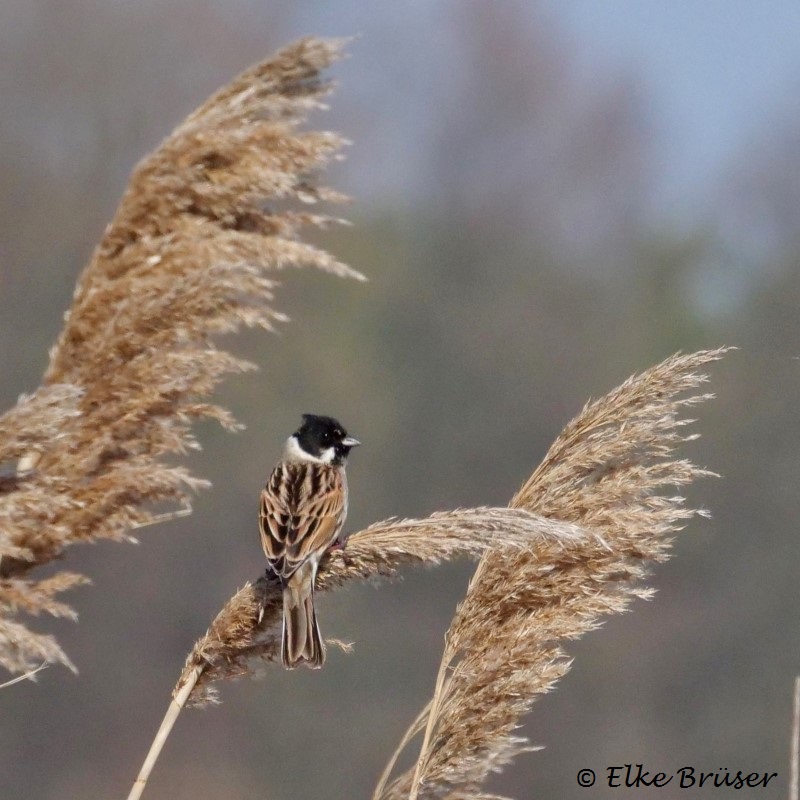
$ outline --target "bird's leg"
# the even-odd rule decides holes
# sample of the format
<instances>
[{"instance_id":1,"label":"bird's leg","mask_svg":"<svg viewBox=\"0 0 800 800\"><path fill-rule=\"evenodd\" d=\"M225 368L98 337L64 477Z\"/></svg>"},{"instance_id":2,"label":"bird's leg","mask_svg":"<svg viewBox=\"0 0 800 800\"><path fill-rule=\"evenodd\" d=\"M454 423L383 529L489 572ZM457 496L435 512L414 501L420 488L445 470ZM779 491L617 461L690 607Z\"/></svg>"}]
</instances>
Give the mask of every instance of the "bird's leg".
<instances>
[{"instance_id":1,"label":"bird's leg","mask_svg":"<svg viewBox=\"0 0 800 800\"><path fill-rule=\"evenodd\" d=\"M341 551L342 560L344 565L349 567L354 563L346 552L346 545L347 539L337 538L331 546L329 547L327 552L332 553L337 551Z\"/></svg>"}]
</instances>

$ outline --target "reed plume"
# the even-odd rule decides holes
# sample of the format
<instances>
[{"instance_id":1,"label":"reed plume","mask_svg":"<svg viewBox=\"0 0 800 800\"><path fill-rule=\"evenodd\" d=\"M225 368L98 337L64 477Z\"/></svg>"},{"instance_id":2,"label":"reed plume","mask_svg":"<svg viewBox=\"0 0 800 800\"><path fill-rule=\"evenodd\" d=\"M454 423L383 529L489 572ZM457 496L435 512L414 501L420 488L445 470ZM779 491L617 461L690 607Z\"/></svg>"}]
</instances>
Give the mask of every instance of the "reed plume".
<instances>
[{"instance_id":1,"label":"reed plume","mask_svg":"<svg viewBox=\"0 0 800 800\"><path fill-rule=\"evenodd\" d=\"M346 552L330 551L321 561L316 584L317 591L332 590L350 581L395 576L400 566L412 564L434 565L459 556L477 557L491 546L513 550L532 547L541 537L557 543L590 535L574 524L542 518L523 509L481 507L436 513L425 519L391 519L375 524L348 537ZM259 662L280 662L282 606L282 588L278 580L266 576L246 585L229 600L191 651L173 693L173 698L127 800L137 800L143 792L152 770L179 714L186 705L203 705L217 700L216 683L222 680L254 675Z\"/></svg>"},{"instance_id":2,"label":"reed plume","mask_svg":"<svg viewBox=\"0 0 800 800\"><path fill-rule=\"evenodd\" d=\"M20 611L75 616L55 595L87 580L66 571L42 580L31 571L61 556L67 545L101 539L131 540L131 530L189 511L191 492L208 484L182 467L165 464L164 457L198 447L190 428L195 419L212 418L231 430L238 426L227 410L205 400L224 375L251 369L252 365L216 347L212 337L247 326L270 329L285 317L273 306L275 283L267 274L280 268L310 266L344 277L362 278L358 273L298 237L306 226L326 226L333 218L306 210L317 201L341 201L343 196L317 183L316 172L340 151L344 141L334 133L298 130L300 125L331 88L320 73L341 55L342 42L311 39L299 41L243 73L199 108L135 168L119 208L79 280L63 331L52 350L42 387L0 419L0 665L21 672L42 661L71 663L52 636L35 633L13 617Z\"/></svg>"},{"instance_id":3,"label":"reed plume","mask_svg":"<svg viewBox=\"0 0 800 800\"><path fill-rule=\"evenodd\" d=\"M490 800L480 789L489 772L509 763L518 753L531 747L513 732L521 715L569 669L569 661L558 640L575 638L598 625L602 614L623 611L634 597L648 597L650 592L635 582L646 576L648 562L665 560L673 532L699 511L683 507L681 497L658 494L664 486L682 486L709 472L671 456L678 445L695 437L681 431L689 421L678 415L686 407L712 397L709 393L682 397L708 380L698 370L727 352L723 349L673 357L628 381L604 397L590 404L563 430L541 463L505 508L476 508L437 513L420 520L386 520L348 537L346 550L329 552L319 566L317 590L331 590L350 580L392 576L406 564L432 565L457 556L480 557L480 563L449 630L434 697L413 722L379 781L372 799L419 797ZM281 585L267 575L243 587L227 603L191 651L173 693L173 699L128 800L139 798L179 712L186 706L215 702L217 681L253 675L259 662L280 661ZM424 729L423 749L415 767L389 782L399 752Z\"/></svg>"},{"instance_id":4,"label":"reed plume","mask_svg":"<svg viewBox=\"0 0 800 800\"><path fill-rule=\"evenodd\" d=\"M561 644L599 626L603 615L625 611L635 597L649 597L652 591L642 585L650 563L666 560L673 535L698 511L683 506L683 497L663 494L666 487L682 487L709 472L673 455L677 446L695 437L684 430L690 421L679 416L685 408L712 397L708 394L690 394L708 379L699 369L724 355L724 349L671 358L630 379L601 399L590 403L565 427L538 467L511 500L510 508L573 523L596 534L555 542L542 538L526 549L490 548L483 556L448 631L433 698L411 726L384 773L372 798L379 800L406 798L488 798L481 789L490 772L499 770L530 745L514 733L521 716L568 671L571 663ZM389 777L400 750L419 732L424 732L418 763L389 783Z\"/></svg>"},{"instance_id":5,"label":"reed plume","mask_svg":"<svg viewBox=\"0 0 800 800\"><path fill-rule=\"evenodd\" d=\"M350 581L394 577L403 565L433 565L459 557L478 557L490 547L503 547L512 551L529 547L543 537L556 545L588 535L579 526L541 517L522 509L481 507L436 513L425 519L384 520L348 537L345 554L339 551L328 552L321 563L316 585L318 591L332 590ZM281 583L266 575L237 592L216 617L206 634L198 640L189 655L175 693L197 672L196 683L188 699L192 706L216 700L215 683L220 680L252 674L257 661L280 662L282 595Z\"/></svg>"}]
</instances>

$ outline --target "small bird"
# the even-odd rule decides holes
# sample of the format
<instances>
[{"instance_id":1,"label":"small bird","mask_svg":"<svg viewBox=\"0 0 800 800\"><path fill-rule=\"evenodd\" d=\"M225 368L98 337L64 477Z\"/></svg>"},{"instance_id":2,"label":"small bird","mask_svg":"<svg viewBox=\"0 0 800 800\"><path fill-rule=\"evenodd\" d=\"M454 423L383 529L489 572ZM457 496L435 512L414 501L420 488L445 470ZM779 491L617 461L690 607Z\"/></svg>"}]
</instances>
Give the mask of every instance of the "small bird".
<instances>
[{"instance_id":1,"label":"small bird","mask_svg":"<svg viewBox=\"0 0 800 800\"><path fill-rule=\"evenodd\" d=\"M304 662L312 668L321 668L325 659L325 648L319 632L313 601L314 585L320 558L337 542L347 514L348 496L345 464L351 449L361 443L348 434L339 422L331 417L303 413L303 425L287 439L281 459L274 468L260 498L260 531L262 545L271 570L280 578L283 588L283 621L281 655L284 667L293 668Z\"/></svg>"}]
</instances>

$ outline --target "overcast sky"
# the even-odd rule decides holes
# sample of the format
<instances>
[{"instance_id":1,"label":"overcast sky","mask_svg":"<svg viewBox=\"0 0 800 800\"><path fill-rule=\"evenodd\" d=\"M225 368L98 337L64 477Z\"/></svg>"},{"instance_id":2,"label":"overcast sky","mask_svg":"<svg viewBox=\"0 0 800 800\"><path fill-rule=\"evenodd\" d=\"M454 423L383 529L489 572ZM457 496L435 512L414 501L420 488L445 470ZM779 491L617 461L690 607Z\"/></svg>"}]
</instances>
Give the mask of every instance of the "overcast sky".
<instances>
[{"instance_id":1,"label":"overcast sky","mask_svg":"<svg viewBox=\"0 0 800 800\"><path fill-rule=\"evenodd\" d=\"M800 2L796 0L701 0L593 0L543 0L543 4L564 26L588 59L617 60L621 66L634 65L647 89L656 126L664 201L673 206L702 194L702 187L724 170L729 161L762 131L796 108L800 86Z\"/></svg>"}]
</instances>

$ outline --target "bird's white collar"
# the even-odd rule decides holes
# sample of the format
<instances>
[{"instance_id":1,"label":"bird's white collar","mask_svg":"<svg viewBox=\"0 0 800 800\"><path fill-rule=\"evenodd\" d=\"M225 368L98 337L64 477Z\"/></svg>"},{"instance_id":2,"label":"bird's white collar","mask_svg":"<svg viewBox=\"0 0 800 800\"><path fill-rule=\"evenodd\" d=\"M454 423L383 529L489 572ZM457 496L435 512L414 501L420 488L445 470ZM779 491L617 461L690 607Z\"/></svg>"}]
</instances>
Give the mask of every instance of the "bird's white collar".
<instances>
[{"instance_id":1,"label":"bird's white collar","mask_svg":"<svg viewBox=\"0 0 800 800\"><path fill-rule=\"evenodd\" d=\"M291 462L307 462L320 464L331 465L336 455L334 447L327 448L320 457L316 457L303 450L296 437L292 435L287 440L284 447L283 460Z\"/></svg>"}]
</instances>

